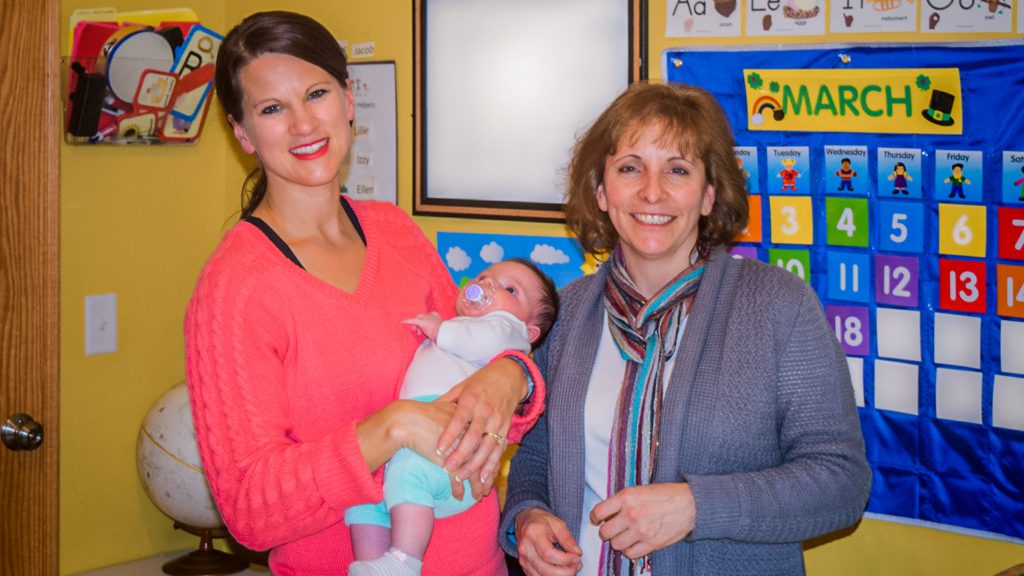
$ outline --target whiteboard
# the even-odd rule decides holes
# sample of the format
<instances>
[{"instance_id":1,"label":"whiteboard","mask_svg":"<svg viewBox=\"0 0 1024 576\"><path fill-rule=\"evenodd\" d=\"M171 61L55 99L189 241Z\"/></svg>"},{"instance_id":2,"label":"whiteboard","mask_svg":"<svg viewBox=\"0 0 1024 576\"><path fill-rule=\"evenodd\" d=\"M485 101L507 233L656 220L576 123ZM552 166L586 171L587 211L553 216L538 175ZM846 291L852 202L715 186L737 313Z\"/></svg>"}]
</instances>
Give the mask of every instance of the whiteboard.
<instances>
[{"instance_id":1,"label":"whiteboard","mask_svg":"<svg viewBox=\"0 0 1024 576\"><path fill-rule=\"evenodd\" d=\"M415 91L414 96L414 212L456 216L551 220L560 220L565 167L577 137L632 80L642 76L639 24L640 0L519 0L511 3L500 0L417 0L414 4Z\"/></svg>"}]
</instances>

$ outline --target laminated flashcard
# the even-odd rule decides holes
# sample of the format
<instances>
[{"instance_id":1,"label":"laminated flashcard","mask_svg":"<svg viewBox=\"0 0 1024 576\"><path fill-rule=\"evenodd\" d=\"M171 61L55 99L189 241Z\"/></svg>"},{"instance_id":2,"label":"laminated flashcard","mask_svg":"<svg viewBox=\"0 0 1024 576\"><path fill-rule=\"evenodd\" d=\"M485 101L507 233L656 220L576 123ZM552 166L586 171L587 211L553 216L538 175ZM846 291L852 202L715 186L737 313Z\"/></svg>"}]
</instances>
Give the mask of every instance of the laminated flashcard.
<instances>
[{"instance_id":1,"label":"laminated flashcard","mask_svg":"<svg viewBox=\"0 0 1024 576\"><path fill-rule=\"evenodd\" d=\"M809 147L769 147L767 151L767 169L769 177L769 189L773 191L797 193L802 187L803 193L810 193L810 177L809 173L810 161Z\"/></svg>"},{"instance_id":2,"label":"laminated flashcard","mask_svg":"<svg viewBox=\"0 0 1024 576\"><path fill-rule=\"evenodd\" d=\"M778 244L793 244L808 245L813 243L814 233L812 203L810 196L776 196L770 198L771 242Z\"/></svg>"},{"instance_id":3,"label":"laminated flashcard","mask_svg":"<svg viewBox=\"0 0 1024 576\"><path fill-rule=\"evenodd\" d=\"M867 304L869 300L872 283L871 279L872 273L867 253L861 252L852 252L832 250L827 253L827 289L826 293L829 299Z\"/></svg>"},{"instance_id":4,"label":"laminated flashcard","mask_svg":"<svg viewBox=\"0 0 1024 576\"><path fill-rule=\"evenodd\" d=\"M921 150L917 149L905 148L900 149L890 148L879 148L877 155L878 177L878 189L880 197L889 196L895 198L922 198Z\"/></svg>"},{"instance_id":5,"label":"laminated flashcard","mask_svg":"<svg viewBox=\"0 0 1024 576\"><path fill-rule=\"evenodd\" d=\"M846 354L854 356L867 356L870 352L870 342L869 335L871 331L869 308L860 306L826 305L825 314L829 323L834 329L838 340Z\"/></svg>"},{"instance_id":6,"label":"laminated flashcard","mask_svg":"<svg viewBox=\"0 0 1024 576\"><path fill-rule=\"evenodd\" d=\"M934 155L935 167L934 195L936 199L946 202L971 202L976 203L982 201L983 179L983 159L981 151L936 150Z\"/></svg>"},{"instance_id":7,"label":"laminated flashcard","mask_svg":"<svg viewBox=\"0 0 1024 576\"><path fill-rule=\"evenodd\" d=\"M177 81L177 76L170 72L149 69L142 72L136 93L132 101L136 107L163 110L170 104L172 95Z\"/></svg>"},{"instance_id":8,"label":"laminated flashcard","mask_svg":"<svg viewBox=\"0 0 1024 576\"><path fill-rule=\"evenodd\" d=\"M825 0L747 0L745 30L746 36L812 35L823 35L825 31Z\"/></svg>"},{"instance_id":9,"label":"laminated flashcard","mask_svg":"<svg viewBox=\"0 0 1024 576\"><path fill-rule=\"evenodd\" d=\"M1024 318L1024 266L999 264L997 268L997 311L1000 316L1008 318Z\"/></svg>"},{"instance_id":10,"label":"laminated flashcard","mask_svg":"<svg viewBox=\"0 0 1024 576\"><path fill-rule=\"evenodd\" d=\"M215 64L218 50L222 39L221 35L200 25L196 25L190 30L183 46L178 52L173 67L173 71L182 82L191 74L199 70L205 70L212 80L212 68L204 69L206 65ZM212 90L212 83L198 83L192 90L178 94L171 111L172 115L181 120L192 122L205 109L204 105Z\"/></svg>"},{"instance_id":11,"label":"laminated flashcard","mask_svg":"<svg viewBox=\"0 0 1024 576\"><path fill-rule=\"evenodd\" d=\"M919 302L918 295L920 287L920 277L919 258L913 257L878 254L875 260L875 300L880 304L916 308Z\"/></svg>"},{"instance_id":12,"label":"laminated flashcard","mask_svg":"<svg viewBox=\"0 0 1024 576\"><path fill-rule=\"evenodd\" d=\"M1024 207L1019 208L1013 207L997 207L997 230L998 258L1009 260L1024 261Z\"/></svg>"},{"instance_id":13,"label":"laminated flashcard","mask_svg":"<svg viewBox=\"0 0 1024 576\"><path fill-rule=\"evenodd\" d=\"M740 35L742 0L667 0L667 13L665 34L667 38L706 37L735 37Z\"/></svg>"},{"instance_id":14,"label":"laminated flashcard","mask_svg":"<svg viewBox=\"0 0 1024 576\"><path fill-rule=\"evenodd\" d=\"M747 199L748 201L748 223L746 228L741 232L737 238L737 242L760 242L762 239L762 221L761 217L762 209L762 198L759 196L749 195Z\"/></svg>"},{"instance_id":15,"label":"laminated flashcard","mask_svg":"<svg viewBox=\"0 0 1024 576\"><path fill-rule=\"evenodd\" d=\"M1002 202L1008 204L1024 204L1024 151L1010 151L1003 151L1002 158ZM1020 12L1024 12L1023 8Z\"/></svg>"},{"instance_id":16,"label":"laminated flashcard","mask_svg":"<svg viewBox=\"0 0 1024 576\"><path fill-rule=\"evenodd\" d=\"M793 249L773 248L768 251L768 262L786 270L810 284L811 274L810 250L805 250Z\"/></svg>"},{"instance_id":17,"label":"laminated flashcard","mask_svg":"<svg viewBox=\"0 0 1024 576\"><path fill-rule=\"evenodd\" d=\"M923 252L925 230L924 209L923 204L916 202L885 200L877 201L877 226L878 230L877 243L879 249L886 251L908 253L919 253Z\"/></svg>"},{"instance_id":18,"label":"laminated flashcard","mask_svg":"<svg viewBox=\"0 0 1024 576\"><path fill-rule=\"evenodd\" d=\"M824 149L825 171L826 180L825 191L830 194L841 194L867 196L868 192L868 148L864 146L826 145Z\"/></svg>"},{"instance_id":19,"label":"laminated flashcard","mask_svg":"<svg viewBox=\"0 0 1024 576\"><path fill-rule=\"evenodd\" d=\"M986 256L987 245L987 212L984 206L942 203L938 205L939 210L938 227L938 254L983 258Z\"/></svg>"},{"instance_id":20,"label":"laminated flashcard","mask_svg":"<svg viewBox=\"0 0 1024 576\"><path fill-rule=\"evenodd\" d=\"M826 209L826 244L836 246L847 246L867 248L869 239L869 208L867 199L859 198L830 197L825 199Z\"/></svg>"},{"instance_id":21,"label":"laminated flashcard","mask_svg":"<svg viewBox=\"0 0 1024 576\"><path fill-rule=\"evenodd\" d=\"M829 32L834 33L884 33L913 32L917 31L917 9L915 0L828 0L829 18Z\"/></svg>"},{"instance_id":22,"label":"laminated flashcard","mask_svg":"<svg viewBox=\"0 0 1024 576\"><path fill-rule=\"evenodd\" d=\"M760 193L760 164L758 160L758 152L756 147L750 146L736 146L734 149L737 163L744 178L744 182L749 193L755 195Z\"/></svg>"},{"instance_id":23,"label":"laminated flashcard","mask_svg":"<svg viewBox=\"0 0 1024 576\"><path fill-rule=\"evenodd\" d=\"M1013 24L1013 0L983 0L976 1L948 0L923 0L921 4L920 17L920 31L939 33L959 33L964 34L977 33L1011 32Z\"/></svg>"},{"instance_id":24,"label":"laminated flashcard","mask_svg":"<svg viewBox=\"0 0 1024 576\"><path fill-rule=\"evenodd\" d=\"M118 119L117 128L118 137L123 140L127 140L136 139L153 136L156 130L157 116L155 112L144 112L139 114L122 116Z\"/></svg>"}]
</instances>

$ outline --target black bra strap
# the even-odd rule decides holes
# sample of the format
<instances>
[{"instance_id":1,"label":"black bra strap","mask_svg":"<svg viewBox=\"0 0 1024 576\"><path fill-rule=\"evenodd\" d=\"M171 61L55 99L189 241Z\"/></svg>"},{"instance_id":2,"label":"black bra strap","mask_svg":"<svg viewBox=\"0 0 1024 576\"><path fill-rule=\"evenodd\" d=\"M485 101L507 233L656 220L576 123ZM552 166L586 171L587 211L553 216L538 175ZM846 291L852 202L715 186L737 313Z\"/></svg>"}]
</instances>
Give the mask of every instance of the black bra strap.
<instances>
[{"instance_id":1,"label":"black bra strap","mask_svg":"<svg viewBox=\"0 0 1024 576\"><path fill-rule=\"evenodd\" d=\"M354 211L347 200L340 196L342 206L365 246L367 243L366 236Z\"/></svg>"},{"instance_id":2,"label":"black bra strap","mask_svg":"<svg viewBox=\"0 0 1024 576\"><path fill-rule=\"evenodd\" d=\"M258 217L254 216L248 216L243 220L252 224L262 231L265 235L288 259L301 268L305 269L295 254L283 239L264 221ZM353 209L350 205L343 197L339 196L341 204L365 246L366 244L366 236Z\"/></svg>"},{"instance_id":3,"label":"black bra strap","mask_svg":"<svg viewBox=\"0 0 1024 576\"><path fill-rule=\"evenodd\" d=\"M291 261L302 269L305 269L294 253L284 240L264 221L260 218L255 216L250 216L243 219L247 222L251 223L264 233L267 238Z\"/></svg>"}]
</instances>

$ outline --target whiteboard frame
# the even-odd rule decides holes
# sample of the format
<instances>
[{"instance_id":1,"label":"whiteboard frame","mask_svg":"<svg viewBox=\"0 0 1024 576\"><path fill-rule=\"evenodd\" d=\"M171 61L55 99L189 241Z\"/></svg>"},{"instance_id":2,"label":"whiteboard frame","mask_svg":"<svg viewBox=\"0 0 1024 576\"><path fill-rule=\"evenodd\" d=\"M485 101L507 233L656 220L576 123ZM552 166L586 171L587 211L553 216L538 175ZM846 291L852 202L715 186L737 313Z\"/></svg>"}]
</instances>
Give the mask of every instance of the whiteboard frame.
<instances>
[{"instance_id":1,"label":"whiteboard frame","mask_svg":"<svg viewBox=\"0 0 1024 576\"><path fill-rule=\"evenodd\" d=\"M413 0L414 30L413 46L414 50L413 157L413 212L417 215L445 216L518 220L564 222L563 203L518 202L488 199L485 186L473 186L471 181L468 188L480 190L480 195L466 198L442 198L432 194L427 185L427 156L432 152L426 148L426 130L432 119L427 116L426 91L430 66L456 65L431 60L426 48L426 3L447 1L456 2L460 0ZM624 0L628 7L628 22L623 23L628 29L628 45L623 47L628 65L626 85L647 77L646 55L647 47L647 0ZM532 10L537 20L550 18L549 0L519 0L516 4L517 10ZM572 41L602 46L607 40L596 33L591 37L573 36ZM545 86L544 90L565 90L585 92L593 87L573 85L569 86ZM514 113L521 115L531 114L531 110L519 108ZM481 134L481 138L495 138L508 135ZM535 169L524 163L520 169L525 173ZM535 68L544 67L544 61L528 64ZM500 109L497 105L494 114L507 113L507 109ZM474 74L475 70L466 70L466 74Z\"/></svg>"}]
</instances>

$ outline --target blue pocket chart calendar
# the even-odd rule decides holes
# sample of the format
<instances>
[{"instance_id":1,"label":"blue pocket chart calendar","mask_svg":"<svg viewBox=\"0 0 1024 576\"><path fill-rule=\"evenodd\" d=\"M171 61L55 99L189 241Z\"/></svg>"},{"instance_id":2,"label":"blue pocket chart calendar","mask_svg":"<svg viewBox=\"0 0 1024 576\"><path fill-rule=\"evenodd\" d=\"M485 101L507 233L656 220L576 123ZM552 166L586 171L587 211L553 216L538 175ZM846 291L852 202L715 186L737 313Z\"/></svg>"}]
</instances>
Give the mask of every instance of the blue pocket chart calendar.
<instances>
[{"instance_id":1,"label":"blue pocket chart calendar","mask_svg":"<svg viewBox=\"0 0 1024 576\"><path fill-rule=\"evenodd\" d=\"M756 182L751 182L751 228L762 232L737 246L735 253L784 267L813 285L848 359L875 482L867 511L881 516L972 531L999 538L1024 539L1024 44L969 43L938 46L849 47L744 51L705 48L669 49L663 55L663 78L703 86L719 98L733 126L743 166L760 166Z\"/></svg>"}]
</instances>

